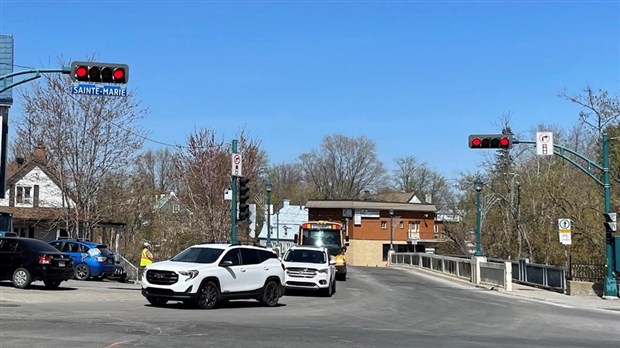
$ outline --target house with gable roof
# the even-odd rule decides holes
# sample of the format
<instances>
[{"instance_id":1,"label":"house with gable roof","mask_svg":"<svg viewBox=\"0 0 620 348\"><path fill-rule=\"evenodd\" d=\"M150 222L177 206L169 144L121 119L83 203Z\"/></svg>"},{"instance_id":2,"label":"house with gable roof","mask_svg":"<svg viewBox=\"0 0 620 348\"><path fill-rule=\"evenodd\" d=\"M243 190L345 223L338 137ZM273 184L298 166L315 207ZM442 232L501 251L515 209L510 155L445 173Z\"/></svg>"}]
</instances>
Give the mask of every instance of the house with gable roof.
<instances>
[{"instance_id":1,"label":"house with gable roof","mask_svg":"<svg viewBox=\"0 0 620 348\"><path fill-rule=\"evenodd\" d=\"M283 206L275 213L270 216L271 228L271 234L270 238L272 245L277 246L281 252L284 252L294 244L294 236L299 233L299 228L302 222L308 221L308 212L303 205L291 205L289 199L283 199ZM260 245L266 245L268 232L267 223L267 218L266 218L258 237Z\"/></svg>"},{"instance_id":2,"label":"house with gable roof","mask_svg":"<svg viewBox=\"0 0 620 348\"><path fill-rule=\"evenodd\" d=\"M32 155L28 159L18 158L7 166L7 173L5 198L0 200L0 212L11 214L13 222L13 230L19 236L47 240L55 239L60 235L66 235L66 231L55 223L61 219L67 206L74 206L74 202L62 193L60 180L47 168L44 145L39 144Z\"/></svg>"},{"instance_id":3,"label":"house with gable roof","mask_svg":"<svg viewBox=\"0 0 620 348\"><path fill-rule=\"evenodd\" d=\"M47 165L47 159L44 145L39 142L30 158L19 158L7 165L7 173L5 198L0 200L0 213L10 214L12 218L13 231L19 236L33 238L48 241L69 236L64 220L67 209L75 206L75 202L62 191L62 183ZM99 233L98 238L91 238L96 241L106 244L116 239L116 251L118 251L118 240L120 231L125 224L111 220L97 221Z\"/></svg>"}]
</instances>

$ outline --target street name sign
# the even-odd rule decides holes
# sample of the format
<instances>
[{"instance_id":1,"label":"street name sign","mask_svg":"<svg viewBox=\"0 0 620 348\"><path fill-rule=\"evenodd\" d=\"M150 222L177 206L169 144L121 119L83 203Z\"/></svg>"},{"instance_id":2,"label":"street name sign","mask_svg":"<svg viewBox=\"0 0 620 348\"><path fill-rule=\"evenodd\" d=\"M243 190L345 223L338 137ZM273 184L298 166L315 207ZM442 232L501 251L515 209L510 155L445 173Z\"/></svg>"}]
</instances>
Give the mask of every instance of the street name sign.
<instances>
[{"instance_id":1,"label":"street name sign","mask_svg":"<svg viewBox=\"0 0 620 348\"><path fill-rule=\"evenodd\" d=\"M74 83L72 86L72 94L92 95L101 96L108 96L127 97L127 88L124 86L115 85L95 84L78 83Z\"/></svg>"}]
</instances>

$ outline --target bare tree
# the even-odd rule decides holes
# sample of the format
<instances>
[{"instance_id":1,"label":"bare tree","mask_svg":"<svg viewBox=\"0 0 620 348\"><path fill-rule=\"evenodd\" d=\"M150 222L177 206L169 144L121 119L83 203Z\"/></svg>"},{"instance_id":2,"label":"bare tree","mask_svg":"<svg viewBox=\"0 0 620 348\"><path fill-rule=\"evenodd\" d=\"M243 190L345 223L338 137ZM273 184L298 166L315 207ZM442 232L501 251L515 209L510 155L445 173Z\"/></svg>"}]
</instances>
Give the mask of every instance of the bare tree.
<instances>
[{"instance_id":1,"label":"bare tree","mask_svg":"<svg viewBox=\"0 0 620 348\"><path fill-rule=\"evenodd\" d=\"M610 97L607 91L601 90L596 92L588 85L581 94L573 96L568 95L564 92L560 93L560 96L580 106L579 117L579 122L584 125L599 133L607 126L618 122L620 115L620 99L617 97Z\"/></svg>"},{"instance_id":2,"label":"bare tree","mask_svg":"<svg viewBox=\"0 0 620 348\"><path fill-rule=\"evenodd\" d=\"M272 183L273 189L273 197L272 201L276 207L279 205L283 199L289 199L294 202L304 204L308 199L308 190L307 185L303 180L303 173L298 165L290 163L283 163L281 164L273 165L268 172L269 181Z\"/></svg>"},{"instance_id":3,"label":"bare tree","mask_svg":"<svg viewBox=\"0 0 620 348\"><path fill-rule=\"evenodd\" d=\"M92 229L102 217L97 208L97 198L104 179L108 175L124 169L130 164L143 143L144 133L137 125L137 121L146 115L147 111L141 107L131 92L128 97L111 98L87 96L76 96L69 94L70 77L64 75L53 75L40 84L35 83L32 88L23 94L24 106L23 117L16 122L16 136L12 146L14 154L30 153L40 141L45 145L49 158L48 166L57 174L67 201L75 201L75 209L66 209L67 227L77 236L88 237Z\"/></svg>"},{"instance_id":4,"label":"bare tree","mask_svg":"<svg viewBox=\"0 0 620 348\"><path fill-rule=\"evenodd\" d=\"M397 191L405 192L413 192L422 200L426 200L426 195L430 195L434 204L440 209L455 199L454 195L446 178L438 172L432 170L424 163L419 163L414 156L396 157L396 167L393 171L392 180Z\"/></svg>"},{"instance_id":5,"label":"bare tree","mask_svg":"<svg viewBox=\"0 0 620 348\"><path fill-rule=\"evenodd\" d=\"M223 199L224 190L230 188L231 182L231 148L230 144L218 139L214 130L203 130L196 131L189 136L187 147L177 153L176 168L180 182L180 191L179 196L193 212L191 219L194 229L192 238L187 242L225 241L230 240L231 221L230 202ZM259 177L260 169L264 164L264 153L259 150L259 142L248 137L245 133L241 132L237 137L239 141L238 152L243 155L243 176L250 178L252 197L257 197L255 193L262 191L257 187L262 187L262 183ZM247 234L239 233L239 240L247 240Z\"/></svg>"},{"instance_id":6,"label":"bare tree","mask_svg":"<svg viewBox=\"0 0 620 348\"><path fill-rule=\"evenodd\" d=\"M319 149L300 155L299 160L304 176L304 180L312 186L319 199L356 199L364 190L375 190L383 183L386 172L382 163L377 156L374 142L364 136L350 138L343 135L329 135L324 137Z\"/></svg>"}]
</instances>

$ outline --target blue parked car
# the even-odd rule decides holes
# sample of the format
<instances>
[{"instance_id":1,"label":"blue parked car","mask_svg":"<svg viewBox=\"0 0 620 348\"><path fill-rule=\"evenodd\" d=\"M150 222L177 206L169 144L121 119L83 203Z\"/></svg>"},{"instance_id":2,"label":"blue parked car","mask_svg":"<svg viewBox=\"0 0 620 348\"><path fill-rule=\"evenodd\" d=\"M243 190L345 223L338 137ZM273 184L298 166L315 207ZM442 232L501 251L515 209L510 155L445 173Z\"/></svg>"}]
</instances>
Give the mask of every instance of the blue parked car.
<instances>
[{"instance_id":1,"label":"blue parked car","mask_svg":"<svg viewBox=\"0 0 620 348\"><path fill-rule=\"evenodd\" d=\"M79 239L58 239L48 243L60 251L70 255L73 261L75 273L74 278L78 280L86 280L92 277L100 279L108 277L120 277L124 272L123 267L116 263L114 255L109 250L106 245L99 244L92 242Z\"/></svg>"}]
</instances>

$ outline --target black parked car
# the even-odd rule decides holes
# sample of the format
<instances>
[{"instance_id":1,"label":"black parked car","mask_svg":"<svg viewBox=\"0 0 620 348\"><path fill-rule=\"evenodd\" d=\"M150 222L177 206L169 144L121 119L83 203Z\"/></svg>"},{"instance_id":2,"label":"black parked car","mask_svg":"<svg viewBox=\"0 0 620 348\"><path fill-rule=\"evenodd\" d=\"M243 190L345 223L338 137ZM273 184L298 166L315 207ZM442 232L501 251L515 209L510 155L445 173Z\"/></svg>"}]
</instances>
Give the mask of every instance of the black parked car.
<instances>
[{"instance_id":1,"label":"black parked car","mask_svg":"<svg viewBox=\"0 0 620 348\"><path fill-rule=\"evenodd\" d=\"M11 280L16 288L26 288L34 281L43 281L46 287L50 289L58 288L61 282L73 278L74 274L73 262L70 256L59 251L47 243L39 240L29 238L9 237L2 237L0 240L0 280Z\"/></svg>"}]
</instances>

